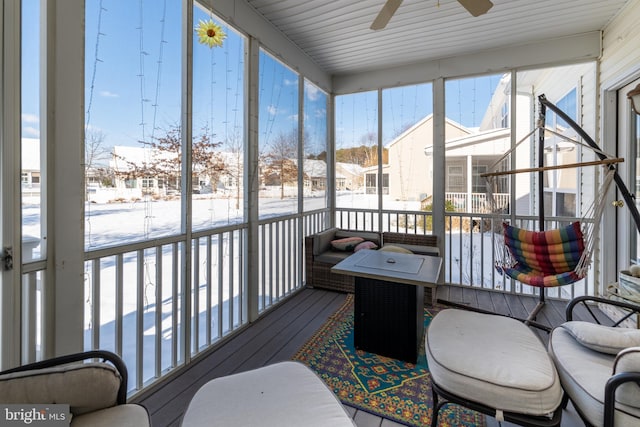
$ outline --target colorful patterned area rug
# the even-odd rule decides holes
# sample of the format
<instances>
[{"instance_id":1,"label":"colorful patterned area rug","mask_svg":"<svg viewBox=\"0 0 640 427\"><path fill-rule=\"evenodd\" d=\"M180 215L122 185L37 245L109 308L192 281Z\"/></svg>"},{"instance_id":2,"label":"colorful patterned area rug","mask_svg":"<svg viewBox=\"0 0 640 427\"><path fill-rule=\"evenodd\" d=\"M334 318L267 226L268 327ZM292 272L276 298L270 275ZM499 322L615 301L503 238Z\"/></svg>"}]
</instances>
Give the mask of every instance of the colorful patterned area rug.
<instances>
[{"instance_id":1,"label":"colorful patterned area rug","mask_svg":"<svg viewBox=\"0 0 640 427\"><path fill-rule=\"evenodd\" d=\"M293 359L302 362L313 369L345 404L409 426L430 426L432 410L431 382L423 347L420 352L417 365L354 349L353 340L353 295L349 295L344 303L296 354ZM440 411L439 426L484 426L485 422L482 414L454 405L447 405ZM425 328L438 310L425 309Z\"/></svg>"}]
</instances>

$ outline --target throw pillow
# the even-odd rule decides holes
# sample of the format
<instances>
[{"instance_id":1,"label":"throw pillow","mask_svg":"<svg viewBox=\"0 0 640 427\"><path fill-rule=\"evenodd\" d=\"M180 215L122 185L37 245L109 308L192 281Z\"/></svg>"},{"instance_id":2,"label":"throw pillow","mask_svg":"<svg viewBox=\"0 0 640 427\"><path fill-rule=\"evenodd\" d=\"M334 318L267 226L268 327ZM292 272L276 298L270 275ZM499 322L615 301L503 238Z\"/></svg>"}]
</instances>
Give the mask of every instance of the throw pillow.
<instances>
[{"instance_id":1,"label":"throw pillow","mask_svg":"<svg viewBox=\"0 0 640 427\"><path fill-rule=\"evenodd\" d=\"M583 321L570 321L560 325L564 328L581 344L586 347L596 351L608 354L618 354L621 350L631 347L640 346L640 330L636 329L606 326Z\"/></svg>"},{"instance_id":2,"label":"throw pillow","mask_svg":"<svg viewBox=\"0 0 640 427\"><path fill-rule=\"evenodd\" d=\"M382 251L393 252L397 253L414 254L411 250L401 247L393 245L385 245L379 250Z\"/></svg>"},{"instance_id":3,"label":"throw pillow","mask_svg":"<svg viewBox=\"0 0 640 427\"><path fill-rule=\"evenodd\" d=\"M331 241L331 244L334 249L342 251L351 251L360 243L364 241L364 239L360 237L348 237L346 238L338 239Z\"/></svg>"},{"instance_id":4,"label":"throw pillow","mask_svg":"<svg viewBox=\"0 0 640 427\"><path fill-rule=\"evenodd\" d=\"M374 250L378 248L378 247L374 242L368 241L364 241L360 243L354 248L354 252L358 252L360 250Z\"/></svg>"}]
</instances>

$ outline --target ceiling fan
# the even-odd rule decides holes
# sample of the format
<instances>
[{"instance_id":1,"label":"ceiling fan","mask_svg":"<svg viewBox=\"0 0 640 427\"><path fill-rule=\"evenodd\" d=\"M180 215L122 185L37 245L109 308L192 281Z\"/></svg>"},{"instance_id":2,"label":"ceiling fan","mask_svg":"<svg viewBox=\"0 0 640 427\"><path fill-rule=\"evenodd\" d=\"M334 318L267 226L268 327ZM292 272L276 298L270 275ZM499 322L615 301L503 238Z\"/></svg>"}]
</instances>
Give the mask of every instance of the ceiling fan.
<instances>
[{"instance_id":1,"label":"ceiling fan","mask_svg":"<svg viewBox=\"0 0 640 427\"><path fill-rule=\"evenodd\" d=\"M373 22L370 28L373 30L383 29L387 24L398 8L403 0L387 0L379 13ZM470 14L476 17L486 13L490 9L492 8L493 4L490 0L457 0Z\"/></svg>"}]
</instances>

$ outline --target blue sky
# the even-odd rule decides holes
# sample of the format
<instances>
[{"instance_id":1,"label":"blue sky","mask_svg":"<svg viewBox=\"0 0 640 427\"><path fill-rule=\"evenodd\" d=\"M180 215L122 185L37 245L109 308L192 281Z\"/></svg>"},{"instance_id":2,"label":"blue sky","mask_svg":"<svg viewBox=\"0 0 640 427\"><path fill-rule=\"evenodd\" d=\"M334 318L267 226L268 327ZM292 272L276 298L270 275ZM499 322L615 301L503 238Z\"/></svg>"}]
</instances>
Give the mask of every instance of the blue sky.
<instances>
[{"instance_id":1,"label":"blue sky","mask_svg":"<svg viewBox=\"0 0 640 427\"><path fill-rule=\"evenodd\" d=\"M86 0L85 115L89 131L96 131L104 136L104 146L135 145L159 136L180 122L181 86L181 0ZM227 35L222 47L211 48L194 42L193 121L195 135L206 126L213 141L236 141L244 128L244 81L241 69L244 65L244 38L214 16L214 21L222 25ZM264 52L261 56L260 87L260 131L261 146L266 146L279 134L297 130L297 74ZM383 142L388 142L403 129L430 113L432 108L431 84L383 90ZM377 133L377 108L376 91L337 98L336 107L336 128L337 144L358 145L366 133ZM447 116L469 127L477 127L500 76L447 82ZM23 137L39 137L38 85L32 83L39 81L38 34L25 32L23 56ZM305 85L305 131L314 135L320 134L326 117L325 96L312 85ZM38 16L39 0L25 0L24 20ZM196 6L194 13L194 23L209 19L213 15Z\"/></svg>"},{"instance_id":2,"label":"blue sky","mask_svg":"<svg viewBox=\"0 0 640 427\"><path fill-rule=\"evenodd\" d=\"M383 145L388 143L403 131L433 112L432 84L422 84L382 90L382 127L383 131L382 140ZM445 107L447 117L470 128L479 127L494 92L501 78L501 74L455 80L448 80L445 84ZM378 133L377 120L377 90L336 97L336 148L362 145L362 135Z\"/></svg>"}]
</instances>

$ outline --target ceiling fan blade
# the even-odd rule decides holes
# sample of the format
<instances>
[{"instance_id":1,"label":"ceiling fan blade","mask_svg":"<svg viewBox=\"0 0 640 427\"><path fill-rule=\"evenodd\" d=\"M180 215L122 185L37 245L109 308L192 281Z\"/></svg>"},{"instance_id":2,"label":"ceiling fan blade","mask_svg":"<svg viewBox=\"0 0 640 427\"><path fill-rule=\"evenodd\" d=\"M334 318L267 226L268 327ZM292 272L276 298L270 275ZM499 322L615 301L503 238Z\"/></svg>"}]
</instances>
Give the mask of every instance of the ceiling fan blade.
<instances>
[{"instance_id":1,"label":"ceiling fan blade","mask_svg":"<svg viewBox=\"0 0 640 427\"><path fill-rule=\"evenodd\" d=\"M373 22L370 27L372 30L376 30L383 29L387 24L398 8L403 0L387 0L379 13Z\"/></svg>"},{"instance_id":2,"label":"ceiling fan blade","mask_svg":"<svg viewBox=\"0 0 640 427\"><path fill-rule=\"evenodd\" d=\"M489 0L457 0L469 13L475 17L479 16L486 13L493 7L493 3Z\"/></svg>"}]
</instances>

